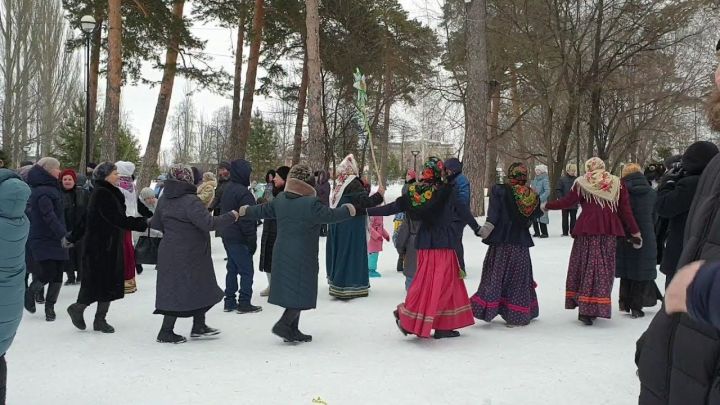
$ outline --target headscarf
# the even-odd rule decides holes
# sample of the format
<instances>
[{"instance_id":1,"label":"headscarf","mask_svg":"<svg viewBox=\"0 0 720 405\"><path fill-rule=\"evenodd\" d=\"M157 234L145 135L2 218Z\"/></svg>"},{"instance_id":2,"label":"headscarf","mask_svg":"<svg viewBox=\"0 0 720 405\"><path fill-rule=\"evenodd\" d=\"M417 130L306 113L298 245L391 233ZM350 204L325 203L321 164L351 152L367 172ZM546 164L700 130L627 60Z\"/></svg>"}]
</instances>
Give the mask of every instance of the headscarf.
<instances>
[{"instance_id":1,"label":"headscarf","mask_svg":"<svg viewBox=\"0 0 720 405\"><path fill-rule=\"evenodd\" d=\"M444 163L438 157L431 157L423 164L423 169L417 182L409 186L407 191L410 207L417 209L422 208L437 196L437 192L440 187L446 180L443 176Z\"/></svg>"},{"instance_id":2,"label":"headscarf","mask_svg":"<svg viewBox=\"0 0 720 405\"><path fill-rule=\"evenodd\" d=\"M580 193L587 201L593 201L602 207L609 206L612 211L616 211L620 194L621 183L619 178L606 171L605 164L599 157L593 157L585 162L586 175L578 178L575 183L579 188Z\"/></svg>"},{"instance_id":3,"label":"headscarf","mask_svg":"<svg viewBox=\"0 0 720 405\"><path fill-rule=\"evenodd\" d=\"M330 207L336 209L345 189L352 181L358 177L359 172L356 161L352 153L348 155L345 157L338 167L336 172L337 176L336 180L335 187L330 198Z\"/></svg>"},{"instance_id":4,"label":"headscarf","mask_svg":"<svg viewBox=\"0 0 720 405\"><path fill-rule=\"evenodd\" d=\"M117 170L116 165L111 162L104 162L98 165L97 165L93 172L93 180L100 180L104 181L113 171Z\"/></svg>"},{"instance_id":5,"label":"headscarf","mask_svg":"<svg viewBox=\"0 0 720 405\"><path fill-rule=\"evenodd\" d=\"M192 185L195 185L193 172L191 168L185 165L181 164L175 164L170 167L168 171L168 178L179 181L188 183Z\"/></svg>"},{"instance_id":6,"label":"headscarf","mask_svg":"<svg viewBox=\"0 0 720 405\"><path fill-rule=\"evenodd\" d=\"M135 170L135 166L132 162L122 161L117 161L116 164L119 176L119 180L118 187L131 193L135 193L135 186L133 181L132 176Z\"/></svg>"},{"instance_id":7,"label":"headscarf","mask_svg":"<svg viewBox=\"0 0 720 405\"><path fill-rule=\"evenodd\" d=\"M512 196L519 213L525 217L530 217L536 209L539 203L539 198L538 194L526 185L528 177L528 169L526 165L519 162L515 162L509 167L507 176L510 188L512 192Z\"/></svg>"},{"instance_id":8,"label":"headscarf","mask_svg":"<svg viewBox=\"0 0 720 405\"><path fill-rule=\"evenodd\" d=\"M535 167L536 174L538 171L539 173L539 175L546 174L548 173L548 168L547 166L543 164L540 164Z\"/></svg>"}]
</instances>

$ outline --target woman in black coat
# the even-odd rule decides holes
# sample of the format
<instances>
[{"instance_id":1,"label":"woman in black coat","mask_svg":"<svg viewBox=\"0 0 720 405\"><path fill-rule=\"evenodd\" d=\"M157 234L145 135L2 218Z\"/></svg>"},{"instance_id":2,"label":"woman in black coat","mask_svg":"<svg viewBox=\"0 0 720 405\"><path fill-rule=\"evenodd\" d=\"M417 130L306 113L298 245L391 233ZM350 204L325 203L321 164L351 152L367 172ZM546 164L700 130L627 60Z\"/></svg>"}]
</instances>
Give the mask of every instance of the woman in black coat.
<instances>
[{"instance_id":1,"label":"woman in black coat","mask_svg":"<svg viewBox=\"0 0 720 405\"><path fill-rule=\"evenodd\" d=\"M275 219L266 219L263 223L263 229L261 239L259 266L259 270L267 275L268 283L268 287L260 292L260 296L265 297L269 296L270 292L272 265L273 248L277 237L277 224ZM290 168L286 166L280 166L277 171L273 171L272 181L273 185L271 189L273 198L285 189L285 184Z\"/></svg>"},{"instance_id":2,"label":"woman in black coat","mask_svg":"<svg viewBox=\"0 0 720 405\"><path fill-rule=\"evenodd\" d=\"M84 231L85 218L87 209L87 192L81 187L77 185L77 174L71 169L67 169L62 171L60 178L62 186L62 195L64 207L64 215L66 226L68 233L67 239L73 246L69 248L69 259L65 265L65 271L67 278L65 285L73 285L80 282L81 278L82 238Z\"/></svg>"},{"instance_id":3,"label":"woman in black coat","mask_svg":"<svg viewBox=\"0 0 720 405\"><path fill-rule=\"evenodd\" d=\"M123 245L124 233L128 230L142 232L147 229L147 219L126 216L125 198L117 187L118 177L117 169L113 163L106 162L97 166L94 172L94 186L88 206L85 236L85 247L82 265L83 276L77 302L67 308L74 326L84 331L86 327L83 317L84 309L96 301L98 305L92 329L106 333L114 333L114 328L105 321L110 302L124 297L124 260Z\"/></svg>"},{"instance_id":4,"label":"woman in black coat","mask_svg":"<svg viewBox=\"0 0 720 405\"><path fill-rule=\"evenodd\" d=\"M619 302L620 310L624 312L631 312L633 318L644 317L643 307L654 307L662 297L654 281L657 276L656 263L657 245L651 242L655 240L654 222L655 222L654 208L656 200L656 192L651 186L642 172L642 168L636 164L632 163L625 166L623 170L623 184L628 190L633 215L640 229L641 234L645 242L640 249L635 249L630 241L626 239L618 239L616 254L616 277L620 278L620 291Z\"/></svg>"}]
</instances>

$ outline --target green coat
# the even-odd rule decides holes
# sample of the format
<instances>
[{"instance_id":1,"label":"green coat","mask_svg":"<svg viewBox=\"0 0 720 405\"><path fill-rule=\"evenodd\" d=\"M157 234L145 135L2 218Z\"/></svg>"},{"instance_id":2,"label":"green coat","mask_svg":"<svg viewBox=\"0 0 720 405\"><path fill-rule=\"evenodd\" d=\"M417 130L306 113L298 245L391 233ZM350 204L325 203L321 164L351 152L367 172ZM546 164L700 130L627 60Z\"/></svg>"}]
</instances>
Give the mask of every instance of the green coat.
<instances>
[{"instance_id":1,"label":"green coat","mask_svg":"<svg viewBox=\"0 0 720 405\"><path fill-rule=\"evenodd\" d=\"M268 203L260 205L245 207L244 219L277 219L277 234L272 257L272 284L270 290L269 303L286 308L303 310L315 308L317 301L319 264L318 263L318 249L321 224L336 223L352 218L351 208L344 206L331 209L324 205L315 195L315 190L305 183L295 179L288 179L285 190Z\"/></svg>"}]
</instances>

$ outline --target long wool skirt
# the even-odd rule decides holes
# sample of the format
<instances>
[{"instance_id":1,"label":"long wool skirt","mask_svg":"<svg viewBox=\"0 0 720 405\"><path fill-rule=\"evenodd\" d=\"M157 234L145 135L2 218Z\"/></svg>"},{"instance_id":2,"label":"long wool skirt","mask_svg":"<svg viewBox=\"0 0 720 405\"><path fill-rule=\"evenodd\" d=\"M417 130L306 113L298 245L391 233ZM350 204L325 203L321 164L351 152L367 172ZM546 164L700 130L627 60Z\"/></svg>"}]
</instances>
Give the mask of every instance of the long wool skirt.
<instances>
[{"instance_id":1,"label":"long wool skirt","mask_svg":"<svg viewBox=\"0 0 720 405\"><path fill-rule=\"evenodd\" d=\"M136 270L135 255L132 235L132 231L125 231L123 242L124 264L124 280L126 281L134 279Z\"/></svg>"},{"instance_id":2,"label":"long wool skirt","mask_svg":"<svg viewBox=\"0 0 720 405\"><path fill-rule=\"evenodd\" d=\"M485 257L481 281L477 293L470 298L474 316L478 319L490 322L499 314L509 325L526 325L539 315L539 310L537 296L535 290L536 285L533 279L532 265L528 247L508 244L490 246Z\"/></svg>"},{"instance_id":3,"label":"long wool skirt","mask_svg":"<svg viewBox=\"0 0 720 405\"><path fill-rule=\"evenodd\" d=\"M621 278L620 282L619 297L619 301L621 309L625 308L628 309L641 310L645 307L655 307L663 298L654 280L649 280L639 281Z\"/></svg>"},{"instance_id":4,"label":"long wool skirt","mask_svg":"<svg viewBox=\"0 0 720 405\"><path fill-rule=\"evenodd\" d=\"M453 330L473 325L474 321L466 288L461 276L457 258L455 251L451 249L424 249L417 252L417 272L408 292L405 303L398 306L398 312L401 326L407 331L421 337L429 337L432 330Z\"/></svg>"},{"instance_id":5,"label":"long wool skirt","mask_svg":"<svg viewBox=\"0 0 720 405\"><path fill-rule=\"evenodd\" d=\"M579 314L585 316L607 318L611 318L611 295L614 279L616 263L616 236L597 235L599 236L580 236L575 238L570 258L566 284L566 309L572 309L579 308Z\"/></svg>"}]
</instances>

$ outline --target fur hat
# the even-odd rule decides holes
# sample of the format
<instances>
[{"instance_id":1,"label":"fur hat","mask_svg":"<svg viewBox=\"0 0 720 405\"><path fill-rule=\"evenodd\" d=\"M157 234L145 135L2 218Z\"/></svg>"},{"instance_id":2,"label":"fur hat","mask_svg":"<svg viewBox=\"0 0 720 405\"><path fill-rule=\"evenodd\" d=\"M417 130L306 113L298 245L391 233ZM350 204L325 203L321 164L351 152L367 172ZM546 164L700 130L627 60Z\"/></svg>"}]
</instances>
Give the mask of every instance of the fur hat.
<instances>
[{"instance_id":1,"label":"fur hat","mask_svg":"<svg viewBox=\"0 0 720 405\"><path fill-rule=\"evenodd\" d=\"M290 169L288 174L288 178L295 179L302 181L314 187L314 176L312 170L308 166L301 164L296 164Z\"/></svg>"},{"instance_id":2,"label":"fur hat","mask_svg":"<svg viewBox=\"0 0 720 405\"><path fill-rule=\"evenodd\" d=\"M96 180L105 180L107 176L109 176L113 171L117 170L116 165L110 162L104 162L98 165L97 165L93 172L93 178Z\"/></svg>"}]
</instances>

